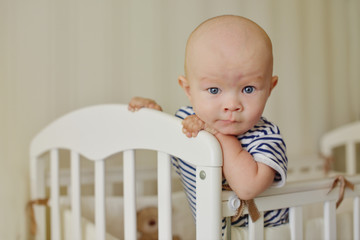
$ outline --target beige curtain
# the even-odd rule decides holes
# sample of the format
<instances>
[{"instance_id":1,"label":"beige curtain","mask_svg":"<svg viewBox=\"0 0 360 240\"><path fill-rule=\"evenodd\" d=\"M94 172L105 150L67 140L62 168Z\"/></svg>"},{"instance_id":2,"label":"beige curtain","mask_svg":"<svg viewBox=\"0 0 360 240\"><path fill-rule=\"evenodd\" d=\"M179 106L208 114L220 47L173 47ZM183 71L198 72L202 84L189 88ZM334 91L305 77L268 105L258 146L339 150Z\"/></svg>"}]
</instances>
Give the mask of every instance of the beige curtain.
<instances>
[{"instance_id":1,"label":"beige curtain","mask_svg":"<svg viewBox=\"0 0 360 240\"><path fill-rule=\"evenodd\" d=\"M279 75L280 82L272 95L264 115L279 125L286 140L290 156L311 154L318 152L318 139L324 132L344 124L360 119L360 1L356 0L236 0L217 1L213 0L152 1L134 0L31 0L0 0L0 193L0 239L27 239L27 234L24 207L29 196L28 173L28 145L32 137L49 122L67 112L88 105L106 103L126 103L134 94L156 99L164 108L166 112L172 113L179 107L189 103L177 83L177 76L183 73L184 46L188 35L197 24L210 17L222 14L239 14L253 19L267 31L273 41L275 60L275 74Z\"/></svg>"}]
</instances>

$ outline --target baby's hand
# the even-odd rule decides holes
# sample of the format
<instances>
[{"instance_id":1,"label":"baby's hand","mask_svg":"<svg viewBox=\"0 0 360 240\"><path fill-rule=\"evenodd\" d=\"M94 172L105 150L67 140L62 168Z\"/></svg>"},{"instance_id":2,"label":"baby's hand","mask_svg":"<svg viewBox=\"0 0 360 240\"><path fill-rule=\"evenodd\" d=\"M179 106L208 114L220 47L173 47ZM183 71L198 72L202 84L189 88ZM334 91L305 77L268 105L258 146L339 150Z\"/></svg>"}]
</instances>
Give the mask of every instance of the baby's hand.
<instances>
[{"instance_id":1,"label":"baby's hand","mask_svg":"<svg viewBox=\"0 0 360 240\"><path fill-rule=\"evenodd\" d=\"M133 112L136 111L137 111L142 108L149 108L157 110L162 111L162 109L154 100L140 97L133 97L130 101L128 105L128 109Z\"/></svg>"},{"instance_id":2,"label":"baby's hand","mask_svg":"<svg viewBox=\"0 0 360 240\"><path fill-rule=\"evenodd\" d=\"M189 115L184 119L182 123L183 127L183 133L188 137L196 137L200 130L205 130L213 134L216 134L217 131L207 126L207 124L203 121L196 115Z\"/></svg>"},{"instance_id":3,"label":"baby's hand","mask_svg":"<svg viewBox=\"0 0 360 240\"><path fill-rule=\"evenodd\" d=\"M204 129L205 127L205 123L199 118L195 115L188 115L182 122L183 128L182 130L184 134L188 137L196 137L199 131Z\"/></svg>"}]
</instances>

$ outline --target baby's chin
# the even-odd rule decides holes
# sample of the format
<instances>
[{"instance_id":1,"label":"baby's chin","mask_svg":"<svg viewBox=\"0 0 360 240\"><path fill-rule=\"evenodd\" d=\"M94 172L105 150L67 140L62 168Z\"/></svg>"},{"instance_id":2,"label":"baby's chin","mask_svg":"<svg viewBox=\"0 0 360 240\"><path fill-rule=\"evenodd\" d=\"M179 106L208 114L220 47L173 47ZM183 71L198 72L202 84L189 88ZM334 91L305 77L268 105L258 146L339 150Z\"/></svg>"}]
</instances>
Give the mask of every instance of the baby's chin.
<instances>
[{"instance_id":1,"label":"baby's chin","mask_svg":"<svg viewBox=\"0 0 360 240\"><path fill-rule=\"evenodd\" d=\"M216 132L220 133L224 135L232 135L236 136L241 135L245 132L244 131L237 129L216 129L215 127Z\"/></svg>"}]
</instances>

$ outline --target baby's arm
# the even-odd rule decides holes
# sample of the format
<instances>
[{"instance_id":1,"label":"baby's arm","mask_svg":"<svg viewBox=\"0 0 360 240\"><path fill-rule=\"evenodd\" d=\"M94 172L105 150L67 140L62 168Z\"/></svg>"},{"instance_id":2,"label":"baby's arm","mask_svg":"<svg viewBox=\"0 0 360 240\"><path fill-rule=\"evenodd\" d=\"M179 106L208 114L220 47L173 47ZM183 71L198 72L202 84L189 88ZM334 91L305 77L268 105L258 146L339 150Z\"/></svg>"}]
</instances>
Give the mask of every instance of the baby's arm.
<instances>
[{"instance_id":1,"label":"baby's arm","mask_svg":"<svg viewBox=\"0 0 360 240\"><path fill-rule=\"evenodd\" d=\"M255 161L250 153L243 149L240 142L235 136L229 135L224 135L220 133L216 133L215 135L219 141L222 147L224 160L223 165L223 173L230 186L240 199L245 200L253 199L259 194L266 190L274 182L275 170L264 164Z\"/></svg>"},{"instance_id":2,"label":"baby's arm","mask_svg":"<svg viewBox=\"0 0 360 240\"><path fill-rule=\"evenodd\" d=\"M195 115L190 115L185 118L182 123L183 127L183 133L188 137L196 137L200 130L205 130L213 134L217 133L215 132L217 131L207 126L207 124L203 121L196 115L194 114Z\"/></svg>"},{"instance_id":3,"label":"baby's arm","mask_svg":"<svg viewBox=\"0 0 360 240\"><path fill-rule=\"evenodd\" d=\"M133 97L130 101L128 105L128 109L133 112L136 111L137 111L142 108L149 108L157 110L162 111L162 110L161 106L157 104L154 100L140 97Z\"/></svg>"}]
</instances>

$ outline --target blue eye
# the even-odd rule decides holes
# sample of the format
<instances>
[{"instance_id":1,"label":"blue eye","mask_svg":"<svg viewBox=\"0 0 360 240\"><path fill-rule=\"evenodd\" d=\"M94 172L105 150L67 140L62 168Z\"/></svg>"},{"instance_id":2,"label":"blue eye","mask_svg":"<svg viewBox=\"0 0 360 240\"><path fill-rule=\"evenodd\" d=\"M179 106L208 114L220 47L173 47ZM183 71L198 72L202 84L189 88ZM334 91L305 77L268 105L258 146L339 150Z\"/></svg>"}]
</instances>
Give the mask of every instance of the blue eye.
<instances>
[{"instance_id":1,"label":"blue eye","mask_svg":"<svg viewBox=\"0 0 360 240\"><path fill-rule=\"evenodd\" d=\"M210 94L218 94L220 92L219 88L213 87L215 88L209 88L208 91Z\"/></svg>"},{"instance_id":2,"label":"blue eye","mask_svg":"<svg viewBox=\"0 0 360 240\"><path fill-rule=\"evenodd\" d=\"M255 88L252 86L247 86L243 89L243 93L249 94L254 92Z\"/></svg>"}]
</instances>

